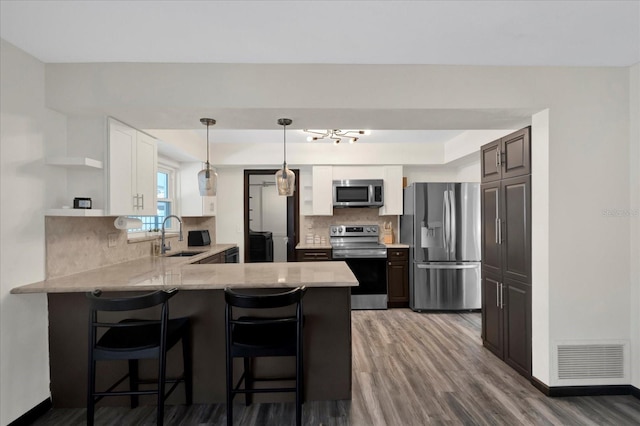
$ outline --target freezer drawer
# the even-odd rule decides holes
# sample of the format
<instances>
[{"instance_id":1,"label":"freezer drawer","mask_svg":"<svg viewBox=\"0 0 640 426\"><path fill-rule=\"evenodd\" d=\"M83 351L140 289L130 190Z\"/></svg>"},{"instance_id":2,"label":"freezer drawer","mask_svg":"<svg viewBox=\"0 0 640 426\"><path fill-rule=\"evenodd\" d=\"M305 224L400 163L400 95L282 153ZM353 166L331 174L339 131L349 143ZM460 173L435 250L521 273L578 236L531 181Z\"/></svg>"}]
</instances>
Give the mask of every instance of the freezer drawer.
<instances>
[{"instance_id":1,"label":"freezer drawer","mask_svg":"<svg viewBox=\"0 0 640 426\"><path fill-rule=\"evenodd\" d=\"M412 272L413 277L410 283L410 306L414 311L433 310L472 310L481 308L481 295L480 262L467 262L469 263L454 264L414 263Z\"/></svg>"}]
</instances>

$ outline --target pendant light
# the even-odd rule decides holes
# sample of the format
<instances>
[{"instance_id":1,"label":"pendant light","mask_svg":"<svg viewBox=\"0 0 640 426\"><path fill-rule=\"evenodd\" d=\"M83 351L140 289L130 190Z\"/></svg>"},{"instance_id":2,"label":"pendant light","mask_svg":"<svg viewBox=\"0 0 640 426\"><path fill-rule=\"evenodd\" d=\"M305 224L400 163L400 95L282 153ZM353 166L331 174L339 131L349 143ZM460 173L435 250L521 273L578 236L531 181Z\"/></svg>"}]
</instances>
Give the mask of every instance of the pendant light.
<instances>
[{"instance_id":1,"label":"pendant light","mask_svg":"<svg viewBox=\"0 0 640 426\"><path fill-rule=\"evenodd\" d=\"M218 176L215 170L211 166L209 162L209 125L216 125L216 120L211 118L201 118L200 122L207 126L207 155L205 168L198 173L198 179L199 191L201 196L215 196L217 189L217 180Z\"/></svg>"},{"instance_id":2,"label":"pendant light","mask_svg":"<svg viewBox=\"0 0 640 426\"><path fill-rule=\"evenodd\" d=\"M278 194L282 196L291 196L294 194L295 186L295 174L287 168L286 159L286 126L292 124L292 120L287 118L282 118L277 121L278 124L283 126L283 136L284 158L282 169L278 170L275 175L275 178Z\"/></svg>"}]
</instances>

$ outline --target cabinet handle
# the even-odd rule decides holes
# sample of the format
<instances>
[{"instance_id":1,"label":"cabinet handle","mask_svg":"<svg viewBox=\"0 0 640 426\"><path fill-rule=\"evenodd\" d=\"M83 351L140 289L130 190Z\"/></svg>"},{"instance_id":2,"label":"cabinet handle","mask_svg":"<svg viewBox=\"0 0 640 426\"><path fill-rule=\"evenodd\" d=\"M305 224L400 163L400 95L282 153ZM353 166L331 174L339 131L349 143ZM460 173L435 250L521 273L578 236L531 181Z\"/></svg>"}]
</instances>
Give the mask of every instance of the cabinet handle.
<instances>
[{"instance_id":1,"label":"cabinet handle","mask_svg":"<svg viewBox=\"0 0 640 426\"><path fill-rule=\"evenodd\" d=\"M496 152L496 167L499 169L502 163L501 158L501 152L502 151L498 150Z\"/></svg>"},{"instance_id":2,"label":"cabinet handle","mask_svg":"<svg viewBox=\"0 0 640 426\"><path fill-rule=\"evenodd\" d=\"M500 283L498 282L496 282L496 306L499 307L500 307L499 298L500 291L499 289Z\"/></svg>"},{"instance_id":3,"label":"cabinet handle","mask_svg":"<svg viewBox=\"0 0 640 426\"><path fill-rule=\"evenodd\" d=\"M501 219L498 219L498 244L502 244L502 223Z\"/></svg>"},{"instance_id":4,"label":"cabinet handle","mask_svg":"<svg viewBox=\"0 0 640 426\"><path fill-rule=\"evenodd\" d=\"M503 283L500 283L500 309L502 309L504 308L503 299L503 290L504 286Z\"/></svg>"},{"instance_id":5,"label":"cabinet handle","mask_svg":"<svg viewBox=\"0 0 640 426\"><path fill-rule=\"evenodd\" d=\"M499 230L498 232L499 226L499 219L500 218L496 217L495 222L495 243L498 244L499 244Z\"/></svg>"},{"instance_id":6,"label":"cabinet handle","mask_svg":"<svg viewBox=\"0 0 640 426\"><path fill-rule=\"evenodd\" d=\"M144 209L144 194L142 194L140 195L141 199L141 209Z\"/></svg>"}]
</instances>

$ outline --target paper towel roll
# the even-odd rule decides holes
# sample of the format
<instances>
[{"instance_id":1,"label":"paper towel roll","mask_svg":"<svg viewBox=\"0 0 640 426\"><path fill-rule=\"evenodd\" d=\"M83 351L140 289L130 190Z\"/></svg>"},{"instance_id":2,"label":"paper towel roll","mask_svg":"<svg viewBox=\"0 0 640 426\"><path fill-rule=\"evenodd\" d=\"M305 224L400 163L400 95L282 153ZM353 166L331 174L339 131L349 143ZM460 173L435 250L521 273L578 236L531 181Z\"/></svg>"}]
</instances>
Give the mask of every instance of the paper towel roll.
<instances>
[{"instance_id":1,"label":"paper towel roll","mask_svg":"<svg viewBox=\"0 0 640 426\"><path fill-rule=\"evenodd\" d=\"M118 216L114 222L115 228L120 229L136 229L142 227L142 222L140 219L125 217L127 216Z\"/></svg>"}]
</instances>

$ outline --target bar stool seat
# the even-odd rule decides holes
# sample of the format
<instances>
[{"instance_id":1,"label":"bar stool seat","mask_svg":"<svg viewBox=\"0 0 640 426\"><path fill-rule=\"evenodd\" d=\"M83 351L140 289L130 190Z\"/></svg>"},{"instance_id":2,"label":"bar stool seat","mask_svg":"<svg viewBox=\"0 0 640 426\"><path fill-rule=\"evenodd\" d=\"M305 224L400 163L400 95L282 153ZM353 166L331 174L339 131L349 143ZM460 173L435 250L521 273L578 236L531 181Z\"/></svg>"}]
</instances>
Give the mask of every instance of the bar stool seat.
<instances>
[{"instance_id":1,"label":"bar stool seat","mask_svg":"<svg viewBox=\"0 0 640 426\"><path fill-rule=\"evenodd\" d=\"M86 294L90 304L89 331L89 367L87 397L87 425L93 425L94 421L95 404L105 396L130 396L132 409L138 405L140 395L157 395L157 425L164 425L164 402L180 382L185 384L186 404L192 404L192 367L190 333L190 318L181 318L169 319L168 300L177 293L177 289L165 291L158 291L144 295L127 298L104 298L99 290ZM128 360L128 373L114 383L106 391L96 391L96 362L106 360ZM158 319L139 319L127 318L116 322L98 319L98 312L117 312L146 310L161 305L160 314L155 314ZM166 352L182 340L183 372L178 378L166 379ZM158 371L157 378L148 380L138 378L138 362L143 359L158 359ZM114 390L127 379L129 379L129 390ZM140 391L140 385L154 384L156 388ZM166 383L172 383L171 388L166 392ZM98 339L99 330L106 330Z\"/></svg>"}]
</instances>

